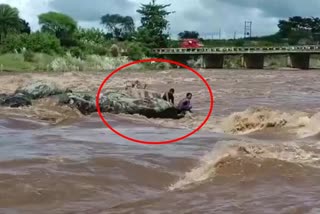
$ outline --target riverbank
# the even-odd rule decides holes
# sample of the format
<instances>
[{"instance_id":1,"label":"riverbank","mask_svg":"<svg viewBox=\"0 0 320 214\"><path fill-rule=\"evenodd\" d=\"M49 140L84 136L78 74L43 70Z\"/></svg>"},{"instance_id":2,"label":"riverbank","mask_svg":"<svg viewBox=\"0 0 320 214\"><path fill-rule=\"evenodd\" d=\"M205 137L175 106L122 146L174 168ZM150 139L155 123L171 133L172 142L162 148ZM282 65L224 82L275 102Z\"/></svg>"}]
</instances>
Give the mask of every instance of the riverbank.
<instances>
[{"instance_id":1,"label":"riverbank","mask_svg":"<svg viewBox=\"0 0 320 214\"><path fill-rule=\"evenodd\" d=\"M100 71L113 70L121 66L130 62L129 58L125 56L117 57L94 55L88 55L83 58L75 57L68 53L63 56L56 55L56 56L40 53L36 53L31 56L27 56L24 54L17 53L13 54L8 54L0 55L0 72L65 72L82 71L86 72L95 71ZM167 63L157 63L153 64L149 63L144 63L131 66L126 69L130 70L134 69L145 70L156 69L156 70L169 68L171 66Z\"/></svg>"},{"instance_id":2,"label":"riverbank","mask_svg":"<svg viewBox=\"0 0 320 214\"><path fill-rule=\"evenodd\" d=\"M84 58L80 58L74 57L69 54L62 56L53 56L41 53L34 53L31 57L27 57L23 54L8 54L0 55L0 72L68 72L81 71L83 72L110 71L130 62L132 62L126 56L118 57L105 56L93 55L89 55ZM279 55L275 56L266 56L264 60L264 69L271 69L290 68L291 66L287 55ZM171 65L167 63L156 63L154 64L146 63L131 66L126 69L131 70L145 70L143 71L153 70L160 71L164 69L172 69ZM223 67L225 69L244 69L241 60L241 56L225 56ZM310 68L315 69L320 68L320 59L318 55L311 55L310 60ZM198 68L200 63L196 60L189 60L188 66Z\"/></svg>"}]
</instances>

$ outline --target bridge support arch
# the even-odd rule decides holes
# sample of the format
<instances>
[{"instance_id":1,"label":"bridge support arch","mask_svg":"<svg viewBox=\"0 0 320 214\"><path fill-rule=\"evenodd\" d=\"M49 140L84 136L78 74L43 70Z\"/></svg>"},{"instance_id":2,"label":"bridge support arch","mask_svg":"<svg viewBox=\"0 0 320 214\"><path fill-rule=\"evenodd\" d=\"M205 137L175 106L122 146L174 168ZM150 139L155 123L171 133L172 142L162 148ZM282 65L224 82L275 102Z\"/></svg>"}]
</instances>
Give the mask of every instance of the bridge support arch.
<instances>
[{"instance_id":1,"label":"bridge support arch","mask_svg":"<svg viewBox=\"0 0 320 214\"><path fill-rule=\"evenodd\" d=\"M203 63L202 67L211 69L214 68L223 68L224 60L224 55L220 54L214 54L210 55L204 55L202 56L203 62Z\"/></svg>"},{"instance_id":2,"label":"bridge support arch","mask_svg":"<svg viewBox=\"0 0 320 214\"><path fill-rule=\"evenodd\" d=\"M293 53L289 55L291 64L291 67L295 68L304 69L309 69L310 65L310 54L306 53Z\"/></svg>"},{"instance_id":3,"label":"bridge support arch","mask_svg":"<svg viewBox=\"0 0 320 214\"><path fill-rule=\"evenodd\" d=\"M167 58L174 61L179 62L185 65L188 65L188 62L190 59L191 58L190 55L186 54L185 55L183 54L174 54L176 55L172 55L168 57L168 56L164 58ZM180 67L179 66L172 64L170 65L176 68Z\"/></svg>"},{"instance_id":4,"label":"bridge support arch","mask_svg":"<svg viewBox=\"0 0 320 214\"><path fill-rule=\"evenodd\" d=\"M244 54L243 57L243 63L245 68L252 69L263 69L264 67L264 55L262 54Z\"/></svg>"}]
</instances>

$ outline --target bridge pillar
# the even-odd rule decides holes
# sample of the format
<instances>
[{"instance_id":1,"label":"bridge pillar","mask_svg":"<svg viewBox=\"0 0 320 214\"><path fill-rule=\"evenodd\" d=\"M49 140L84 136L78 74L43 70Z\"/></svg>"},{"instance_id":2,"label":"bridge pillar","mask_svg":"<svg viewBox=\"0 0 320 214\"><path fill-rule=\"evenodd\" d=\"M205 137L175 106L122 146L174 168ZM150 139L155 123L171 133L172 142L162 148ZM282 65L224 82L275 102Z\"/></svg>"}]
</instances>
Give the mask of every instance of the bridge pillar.
<instances>
[{"instance_id":1,"label":"bridge pillar","mask_svg":"<svg viewBox=\"0 0 320 214\"><path fill-rule=\"evenodd\" d=\"M292 66L294 68L305 69L309 69L310 54L306 53L292 53L294 54L290 54L291 67Z\"/></svg>"},{"instance_id":2,"label":"bridge pillar","mask_svg":"<svg viewBox=\"0 0 320 214\"><path fill-rule=\"evenodd\" d=\"M188 61L190 60L190 55L188 54L175 54L177 55L172 55L165 57L168 58L177 62L179 62L185 65L188 65ZM172 64L171 65L176 68L179 67L179 66Z\"/></svg>"},{"instance_id":3,"label":"bridge pillar","mask_svg":"<svg viewBox=\"0 0 320 214\"><path fill-rule=\"evenodd\" d=\"M224 59L224 55L220 54L213 54L211 55L204 55L202 56L203 62L203 66L201 67L208 68L223 68Z\"/></svg>"},{"instance_id":4,"label":"bridge pillar","mask_svg":"<svg viewBox=\"0 0 320 214\"><path fill-rule=\"evenodd\" d=\"M248 68L249 69L263 69L264 67L264 55L262 54L244 54L243 59L244 67Z\"/></svg>"}]
</instances>

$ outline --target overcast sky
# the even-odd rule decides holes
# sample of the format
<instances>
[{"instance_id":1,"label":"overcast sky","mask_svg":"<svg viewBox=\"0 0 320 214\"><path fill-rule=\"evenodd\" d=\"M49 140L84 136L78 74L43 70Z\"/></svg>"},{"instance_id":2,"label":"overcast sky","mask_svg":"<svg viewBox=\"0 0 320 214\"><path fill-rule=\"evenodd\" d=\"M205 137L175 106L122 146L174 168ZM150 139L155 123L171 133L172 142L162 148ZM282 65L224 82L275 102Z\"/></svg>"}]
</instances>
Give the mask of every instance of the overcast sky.
<instances>
[{"instance_id":1,"label":"overcast sky","mask_svg":"<svg viewBox=\"0 0 320 214\"><path fill-rule=\"evenodd\" d=\"M244 22L247 20L252 21L252 34L253 36L273 33L277 31L277 23L279 19L295 15L306 16L320 16L320 0L221 0L156 0L160 3L171 3L170 9L177 12L169 16L170 26L170 32L174 35L184 30L193 30L197 31L203 36L218 38L220 28L222 38L233 36L236 31L237 38L244 34ZM69 15L76 19L81 26L86 27L103 27L98 23L101 16L108 13L118 13L124 15L130 15L135 19L137 26L139 23L139 14L135 13L141 3L147 3L151 0L0 0L0 3L7 3L19 9L21 17L27 20L30 24L33 30L38 29L38 20L37 15L44 12L51 11L61 12Z\"/></svg>"}]
</instances>

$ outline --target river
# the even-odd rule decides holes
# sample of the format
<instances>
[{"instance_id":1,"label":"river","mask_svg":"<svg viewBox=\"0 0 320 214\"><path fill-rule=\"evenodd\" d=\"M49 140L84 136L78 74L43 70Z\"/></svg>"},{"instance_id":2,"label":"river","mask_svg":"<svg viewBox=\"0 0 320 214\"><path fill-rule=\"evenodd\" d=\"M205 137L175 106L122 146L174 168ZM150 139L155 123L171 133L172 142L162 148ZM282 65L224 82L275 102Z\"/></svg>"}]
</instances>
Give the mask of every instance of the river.
<instances>
[{"instance_id":1,"label":"river","mask_svg":"<svg viewBox=\"0 0 320 214\"><path fill-rule=\"evenodd\" d=\"M98 115L83 116L74 110L66 107L57 106L45 99L38 101L32 106L18 109L0 108L0 213L9 214L54 214L85 213L89 214L156 213L279 213L283 214L299 213L314 214L320 212L320 70L301 71L295 70L198 70L210 84L215 98L214 110L207 124L196 134L184 140L172 144L160 145L145 145L128 141L116 135L104 125ZM125 71L116 75L106 84L106 89L121 87L126 80L138 80L148 82L149 88L163 92L173 86L176 90L176 100L183 98L187 92L193 93L194 115L180 120L148 119L141 116L104 114L105 118L117 131L136 139L158 141L176 138L188 133L202 122L208 112L210 101L207 88L193 73L183 70L169 70L160 72L151 71L143 72ZM70 73L0 73L0 93L9 93L31 80L46 80L55 82L61 86L84 91L96 91L108 73Z\"/></svg>"}]
</instances>

